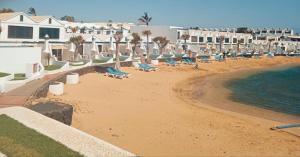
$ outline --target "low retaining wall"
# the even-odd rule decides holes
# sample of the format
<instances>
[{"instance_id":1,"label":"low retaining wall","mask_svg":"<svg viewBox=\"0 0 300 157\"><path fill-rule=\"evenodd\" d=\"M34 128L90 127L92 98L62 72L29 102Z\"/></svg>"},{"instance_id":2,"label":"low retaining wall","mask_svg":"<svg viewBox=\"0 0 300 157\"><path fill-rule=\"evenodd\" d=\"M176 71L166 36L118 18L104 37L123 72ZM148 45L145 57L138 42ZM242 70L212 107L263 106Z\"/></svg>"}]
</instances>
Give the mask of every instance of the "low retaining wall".
<instances>
[{"instance_id":1,"label":"low retaining wall","mask_svg":"<svg viewBox=\"0 0 300 157\"><path fill-rule=\"evenodd\" d=\"M43 103L39 103L35 105L29 107L29 109L44 115L48 117L63 123L70 126L72 123L73 107L70 105L62 103L56 102L47 102Z\"/></svg>"}]
</instances>

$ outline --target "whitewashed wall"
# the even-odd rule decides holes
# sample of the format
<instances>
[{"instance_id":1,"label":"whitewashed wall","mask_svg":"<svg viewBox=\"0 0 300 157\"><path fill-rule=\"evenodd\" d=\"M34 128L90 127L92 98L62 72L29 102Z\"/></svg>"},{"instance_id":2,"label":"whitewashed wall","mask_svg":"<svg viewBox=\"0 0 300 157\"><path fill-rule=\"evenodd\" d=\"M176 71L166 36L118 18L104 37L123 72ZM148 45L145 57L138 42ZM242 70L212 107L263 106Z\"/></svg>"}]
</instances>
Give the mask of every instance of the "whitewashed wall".
<instances>
[{"instance_id":1,"label":"whitewashed wall","mask_svg":"<svg viewBox=\"0 0 300 157\"><path fill-rule=\"evenodd\" d=\"M26 73L26 68L28 64L32 63L40 63L41 61L41 48L39 47L0 47L0 55L1 53L0 62L0 72L13 73Z\"/></svg>"},{"instance_id":2,"label":"whitewashed wall","mask_svg":"<svg viewBox=\"0 0 300 157\"><path fill-rule=\"evenodd\" d=\"M131 33L137 33L142 37L143 41L146 41L146 37L142 35L142 32L146 30L150 30L152 34L150 38L150 41L152 37L153 38L160 36L166 37L172 43L176 43L177 41L177 30L175 29L171 29L170 26L147 26L149 27L143 26L135 26L131 27Z\"/></svg>"}]
</instances>

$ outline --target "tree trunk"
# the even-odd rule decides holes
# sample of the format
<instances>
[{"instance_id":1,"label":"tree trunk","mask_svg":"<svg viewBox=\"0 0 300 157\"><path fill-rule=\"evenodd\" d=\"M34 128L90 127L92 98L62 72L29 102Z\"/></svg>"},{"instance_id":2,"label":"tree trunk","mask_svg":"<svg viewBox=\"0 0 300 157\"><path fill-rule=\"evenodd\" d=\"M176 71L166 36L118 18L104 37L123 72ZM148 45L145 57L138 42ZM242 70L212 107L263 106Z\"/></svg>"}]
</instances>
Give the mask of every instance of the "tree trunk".
<instances>
[{"instance_id":1,"label":"tree trunk","mask_svg":"<svg viewBox=\"0 0 300 157\"><path fill-rule=\"evenodd\" d=\"M184 49L186 55L187 53L187 40L185 38L185 42Z\"/></svg>"},{"instance_id":2,"label":"tree trunk","mask_svg":"<svg viewBox=\"0 0 300 157\"><path fill-rule=\"evenodd\" d=\"M136 44L132 49L132 61L135 57Z\"/></svg>"},{"instance_id":3,"label":"tree trunk","mask_svg":"<svg viewBox=\"0 0 300 157\"><path fill-rule=\"evenodd\" d=\"M74 56L73 61L77 61L78 55L78 48L77 47L79 46L76 46L74 53Z\"/></svg>"},{"instance_id":4,"label":"tree trunk","mask_svg":"<svg viewBox=\"0 0 300 157\"><path fill-rule=\"evenodd\" d=\"M120 70L120 65L119 52L119 44L120 43L116 42L116 61L115 68L119 70Z\"/></svg>"},{"instance_id":5,"label":"tree trunk","mask_svg":"<svg viewBox=\"0 0 300 157\"><path fill-rule=\"evenodd\" d=\"M147 49L146 47L147 51L147 63L151 63L150 55L149 48L149 36L147 33Z\"/></svg>"}]
</instances>

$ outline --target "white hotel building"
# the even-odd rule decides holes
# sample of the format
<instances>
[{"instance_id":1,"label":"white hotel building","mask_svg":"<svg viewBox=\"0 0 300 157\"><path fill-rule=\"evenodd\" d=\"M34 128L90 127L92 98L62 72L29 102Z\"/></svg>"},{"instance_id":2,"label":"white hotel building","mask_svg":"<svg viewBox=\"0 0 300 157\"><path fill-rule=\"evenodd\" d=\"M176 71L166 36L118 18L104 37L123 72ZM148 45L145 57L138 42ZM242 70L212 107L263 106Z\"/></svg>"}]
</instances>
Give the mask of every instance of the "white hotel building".
<instances>
[{"instance_id":1,"label":"white hotel building","mask_svg":"<svg viewBox=\"0 0 300 157\"><path fill-rule=\"evenodd\" d=\"M255 34L237 33L235 29L186 29L182 27L162 26L147 26L136 25L132 23L115 23L111 22L103 23L88 23L60 21L51 16L30 16L21 12L5 13L0 14L0 71L24 72L26 69L19 68L18 70L6 68L15 66L7 66L12 59L17 63L23 63L18 66L25 67L29 63L33 65L40 64L45 65L47 60L45 50L45 35L49 36L49 53L55 56L57 60L62 61L67 60L71 60L73 56L73 52L69 41L70 37L81 35L85 41L83 45L79 48L79 52L84 59L92 59L95 53L99 53L104 52L108 54L115 49L113 34L118 31L122 31L124 36L121 45L121 52L128 55L128 48L130 48L128 43L131 38L131 33L139 33L143 40L141 50L145 51L146 37L142 35L142 31L147 30L151 30L152 34L150 37L150 51L153 52L154 45L151 39L158 36L165 36L170 42L166 49L167 53L171 51L177 51L182 52L182 45L186 42L180 38L184 34L189 34L191 38L187 40L188 48L194 52L202 52L206 49L215 49L217 53L219 48L220 36L224 37L224 40L222 49L236 49L238 41L243 41L239 44L242 49L249 47L254 44L262 44L267 48L269 38L275 37L279 42L281 46L295 48L299 42L292 41L300 38L293 36L293 31L289 29L277 29L273 30L261 29L263 30L255 29ZM34 51L39 51L38 55L33 55L29 52L29 48L35 49ZM282 36L291 41L280 41ZM19 53L18 58L14 53ZM73 28L77 29L73 32Z\"/></svg>"}]
</instances>

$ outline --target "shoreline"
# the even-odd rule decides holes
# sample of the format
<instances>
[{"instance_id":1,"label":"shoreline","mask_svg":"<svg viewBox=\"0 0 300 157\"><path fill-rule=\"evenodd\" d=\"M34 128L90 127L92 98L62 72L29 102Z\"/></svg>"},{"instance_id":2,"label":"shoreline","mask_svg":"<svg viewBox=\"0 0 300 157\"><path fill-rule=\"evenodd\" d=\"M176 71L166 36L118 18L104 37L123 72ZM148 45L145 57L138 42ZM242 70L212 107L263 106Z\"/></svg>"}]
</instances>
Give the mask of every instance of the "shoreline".
<instances>
[{"instance_id":1,"label":"shoreline","mask_svg":"<svg viewBox=\"0 0 300 157\"><path fill-rule=\"evenodd\" d=\"M268 120L275 121L282 123L300 123L300 116L297 116L266 109L255 106L250 104L246 104L241 102L237 102L230 99L232 92L230 89L226 88L226 83L233 79L242 79L257 73L268 71L275 71L295 67L300 66L300 64L288 64L284 65L279 65L275 67L263 67L251 69L243 69L235 71L224 73L211 74L207 76L203 77L196 77L190 78L186 81L178 83L179 88L174 90L178 92L179 98L191 103L196 106L202 107L206 107L208 106L227 111L231 112L235 112L240 114L244 114ZM193 89L182 93L177 91L185 91L185 87L189 86ZM192 88L191 86L197 86L202 88ZM194 101L188 101L192 99ZM299 134L300 137L300 131Z\"/></svg>"},{"instance_id":2,"label":"shoreline","mask_svg":"<svg viewBox=\"0 0 300 157\"><path fill-rule=\"evenodd\" d=\"M194 70L192 66L184 65L176 67L170 67L163 65L159 66L160 70L156 72L147 73L139 71L133 68L123 68L123 70L132 74L132 78L121 80L115 79L103 76L96 73L90 73L80 77L80 84L76 85L65 85L65 95L56 97L50 95L45 99L65 102L74 106L73 122L72 126L115 145L141 156L260 156L296 156L300 154L300 138L289 133L278 131L270 131L270 127L281 124L280 122L273 121L261 118L233 112L206 105L200 107L196 105L198 101L189 99L185 100L178 96L178 90L183 96L193 90L193 84L185 84L196 77L205 78L217 74L223 74L245 69L264 67L272 67L288 63L300 63L300 58L289 58L280 57L272 59L265 58L260 60L251 59L249 60L229 60L225 62L215 62L211 64L200 63L200 71ZM185 85L183 89L179 90L180 85Z\"/></svg>"}]
</instances>

